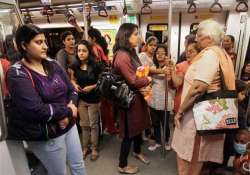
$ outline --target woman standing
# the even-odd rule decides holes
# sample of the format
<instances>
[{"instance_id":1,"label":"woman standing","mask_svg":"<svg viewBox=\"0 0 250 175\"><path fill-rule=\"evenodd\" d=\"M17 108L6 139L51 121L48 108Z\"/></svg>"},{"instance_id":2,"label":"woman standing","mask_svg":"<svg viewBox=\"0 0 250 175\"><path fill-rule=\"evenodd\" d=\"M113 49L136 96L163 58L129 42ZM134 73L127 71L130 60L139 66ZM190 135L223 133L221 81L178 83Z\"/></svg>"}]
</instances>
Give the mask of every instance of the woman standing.
<instances>
[{"instance_id":1,"label":"woman standing","mask_svg":"<svg viewBox=\"0 0 250 175\"><path fill-rule=\"evenodd\" d=\"M91 160L96 160L98 157L97 147L98 145L98 113L99 107L100 97L95 90L98 78L98 74L101 72L96 63L94 55L92 53L92 49L90 45L87 40L83 40L79 42L76 48L77 50L77 54L76 58L77 60L75 64L71 66L71 80L78 92L80 100L79 103L78 108L80 119L80 125L82 128L83 155L85 160L89 149L89 140L91 144Z\"/></svg>"},{"instance_id":2,"label":"woman standing","mask_svg":"<svg viewBox=\"0 0 250 175\"><path fill-rule=\"evenodd\" d=\"M153 65L153 58L157 44L158 41L156 37L152 36L148 38L144 47L145 47L145 52L140 53L139 58L142 64L146 66L152 67Z\"/></svg>"},{"instance_id":3,"label":"woman standing","mask_svg":"<svg viewBox=\"0 0 250 175\"><path fill-rule=\"evenodd\" d=\"M150 112L152 123L154 129L154 133L155 143L151 145L148 149L151 151L155 150L162 145L161 140L161 125L163 129L164 128L165 108L165 96L163 95L166 89L166 83L166 78L165 74L153 74L152 77L152 98L149 103L150 108ZM153 60L154 64L153 70L154 69L165 69L169 66L171 60L167 57L168 53L168 49L166 45L162 44L161 44L157 46ZM172 111L173 107L173 98L174 98L173 94L174 92L169 87L168 90L168 104L167 108L166 125L166 131L165 136L166 144L162 146L168 151L171 149L169 143L170 132L169 123L170 111Z\"/></svg>"},{"instance_id":4,"label":"woman standing","mask_svg":"<svg viewBox=\"0 0 250 175\"><path fill-rule=\"evenodd\" d=\"M199 25L196 40L199 45L203 50L194 58L185 76L180 108L179 109L175 117L175 129L172 142L172 146L177 154L178 171L180 175L199 175L203 166L203 162L210 162L223 163L223 158L224 134L220 134L207 136L201 136L197 134L192 111L193 106L197 98L201 97L205 92L209 93L217 91L221 89L220 66L224 76L225 84L228 90L235 90L235 78L232 60L220 46L224 33L219 24L213 20L204 20Z\"/></svg>"},{"instance_id":5,"label":"woman standing","mask_svg":"<svg viewBox=\"0 0 250 175\"><path fill-rule=\"evenodd\" d=\"M150 36L146 41L145 45L143 46L145 50L139 54L139 58L143 66L144 66L148 67L151 74L154 73L155 73L155 68L153 68L154 62L153 64L153 59L155 52L156 46L157 48L158 39L154 36ZM152 138L151 137L152 133L151 132L151 128L147 129L146 129L143 135L143 140L146 141L147 141Z\"/></svg>"},{"instance_id":6,"label":"woman standing","mask_svg":"<svg viewBox=\"0 0 250 175\"><path fill-rule=\"evenodd\" d=\"M139 58L143 66L149 66L149 72L151 75L156 74L164 74L166 71L166 67L162 68L156 68L154 65L153 61L153 57L154 57L157 46L158 40L155 36L149 36L147 40L145 46L144 45L145 51L141 53L140 52Z\"/></svg>"},{"instance_id":7,"label":"woman standing","mask_svg":"<svg viewBox=\"0 0 250 175\"><path fill-rule=\"evenodd\" d=\"M94 28L90 28L88 32L89 40L92 44L93 46L93 53L95 54L97 61L102 61L107 64L109 63L108 52L108 45L104 37L102 36L100 31Z\"/></svg>"},{"instance_id":8,"label":"woman standing","mask_svg":"<svg viewBox=\"0 0 250 175\"><path fill-rule=\"evenodd\" d=\"M58 62L66 72L68 72L68 68L76 61L75 54L75 38L72 32L70 31L66 31L62 34L61 39L64 45L64 48L58 51L56 55L56 59Z\"/></svg>"},{"instance_id":9,"label":"woman standing","mask_svg":"<svg viewBox=\"0 0 250 175\"><path fill-rule=\"evenodd\" d=\"M138 33L138 26L134 24L128 23L123 23L120 27L116 36L115 44L113 50L115 56L113 61L114 69L116 73L122 76L129 86L131 90L135 90L136 94L129 109L119 109L120 113L120 134L123 139L121 145L118 171L121 173L133 174L138 172L138 167L130 165L129 166L127 161L131 144L134 141L134 156L143 162L143 163L148 164L149 160L141 153L142 133L144 130L150 127L150 119L147 108L147 104L142 95L139 91L140 89L149 85L151 81L151 77L146 77L140 78L136 76L136 68L142 65L137 56L134 48L137 46L139 38Z\"/></svg>"},{"instance_id":10,"label":"woman standing","mask_svg":"<svg viewBox=\"0 0 250 175\"><path fill-rule=\"evenodd\" d=\"M88 31L89 39L93 47L92 48L92 49L98 63L100 61L106 65L109 65L110 62L108 56L108 45L105 39L101 34L101 33L98 29L92 28ZM112 134L118 133L117 132L117 128L116 130L113 112L113 107L111 103L105 99L103 98L101 101L101 108L100 106L101 114L101 118L102 122L103 130L107 129L108 132Z\"/></svg>"},{"instance_id":11,"label":"woman standing","mask_svg":"<svg viewBox=\"0 0 250 175\"><path fill-rule=\"evenodd\" d=\"M61 67L54 61L47 59L47 48L45 36L41 29L34 25L30 24L19 27L16 33L16 42L18 49L22 55L22 60L13 65L7 73L7 81L13 105L11 106L12 114L9 120L9 133L13 138L17 138L20 136L27 138L31 137L32 132L26 128L32 125L36 126L40 125L53 126L53 131L48 129L49 140L32 142L27 140L28 146L40 160L47 170L49 175L66 175L66 162L67 162L73 175L82 175L86 174L85 171L80 141L75 123L75 119L77 115L77 110L76 105L78 97L69 79Z\"/></svg>"},{"instance_id":12,"label":"woman standing","mask_svg":"<svg viewBox=\"0 0 250 175\"><path fill-rule=\"evenodd\" d=\"M200 49L197 43L195 42L191 43L189 43L185 52L186 56L186 61L182 61L182 62L177 64L174 71L174 69L171 70L171 81L172 85L176 88L176 94L174 100L174 112L177 113L181 102L181 96L183 88L184 78L185 75L194 57L195 58L197 56L200 51Z\"/></svg>"}]
</instances>

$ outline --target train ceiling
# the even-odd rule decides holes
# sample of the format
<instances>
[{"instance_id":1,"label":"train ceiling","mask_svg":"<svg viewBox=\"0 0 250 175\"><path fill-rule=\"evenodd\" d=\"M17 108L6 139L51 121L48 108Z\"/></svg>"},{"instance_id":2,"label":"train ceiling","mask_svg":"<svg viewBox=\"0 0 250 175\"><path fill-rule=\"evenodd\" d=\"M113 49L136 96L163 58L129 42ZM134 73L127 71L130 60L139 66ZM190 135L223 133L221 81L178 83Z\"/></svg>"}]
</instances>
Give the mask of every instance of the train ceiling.
<instances>
[{"instance_id":1,"label":"train ceiling","mask_svg":"<svg viewBox=\"0 0 250 175\"><path fill-rule=\"evenodd\" d=\"M143 6L143 1L153 1L149 5L154 13L158 13L165 12L168 8L169 0L125 0L127 8L128 13L140 13ZM208 9L216 0L179 0L173 0L173 7L174 11L187 11L190 2L194 2L197 7L197 10L201 10ZM51 9L57 9L55 14L62 14L62 10L67 8L72 9L76 13L81 13L82 0L51 0ZM17 0L17 1L22 12L26 13L27 11L31 12L31 15L36 16L40 14L36 12L41 11L43 7L40 0ZM122 12L124 7L124 0L106 0L105 3L108 12L109 14L112 10L112 14L118 14ZM224 10L234 10L239 0L217 0L219 2L222 6ZM95 5L92 8L92 14L96 16L98 9ZM85 2L89 2L94 4L103 0L85 0ZM249 1L246 1L250 6Z\"/></svg>"}]
</instances>

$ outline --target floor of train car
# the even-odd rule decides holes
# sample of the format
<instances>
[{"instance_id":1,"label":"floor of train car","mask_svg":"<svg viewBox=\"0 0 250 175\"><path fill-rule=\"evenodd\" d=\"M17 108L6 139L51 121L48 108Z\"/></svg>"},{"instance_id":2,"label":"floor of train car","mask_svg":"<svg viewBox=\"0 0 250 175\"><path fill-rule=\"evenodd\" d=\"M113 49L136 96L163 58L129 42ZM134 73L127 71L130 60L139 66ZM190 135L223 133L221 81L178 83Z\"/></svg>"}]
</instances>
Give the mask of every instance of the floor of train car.
<instances>
[{"instance_id":1,"label":"floor of train car","mask_svg":"<svg viewBox=\"0 0 250 175\"><path fill-rule=\"evenodd\" d=\"M90 156L87 157L85 161L86 171L87 169L87 175L118 175L117 167L118 163L119 152L121 140L117 136L103 135L100 144L100 156L98 160L94 162L90 161ZM140 171L137 175L150 175L154 174L161 175L177 175L177 167L176 163L175 154L172 150L166 153L166 157L164 159L161 153L161 149L157 149L157 150L152 152L147 149L149 143L145 141L142 147L142 152L149 158L151 162L149 165L145 165L136 159L132 155L132 146L131 149L131 153L128 160L129 164L135 165L139 167Z\"/></svg>"},{"instance_id":2,"label":"floor of train car","mask_svg":"<svg viewBox=\"0 0 250 175\"><path fill-rule=\"evenodd\" d=\"M100 144L99 149L100 156L98 160L94 161L90 161L90 155L86 158L85 163L86 170L88 175L119 175L117 170L119 153L120 149L121 139L117 135L113 135L103 134L100 140ZM150 151L147 149L150 144L148 141L144 141L142 148L142 152L150 159L151 163L148 165L143 164L132 156L132 152L133 150L131 145L131 152L129 156L128 162L139 167L140 171L136 175L153 175L151 174L160 175L177 175L176 155L174 151L170 151L166 152L165 158L162 156L161 147L154 151ZM32 175L46 175L44 168L42 166L38 166ZM232 166L233 157L231 157L229 161L229 166ZM171 133L170 140L172 140L173 128L174 127L170 127ZM171 116L170 126L173 126L173 121ZM67 175L71 175L69 168ZM228 175L232 175L233 174L228 172Z\"/></svg>"}]
</instances>

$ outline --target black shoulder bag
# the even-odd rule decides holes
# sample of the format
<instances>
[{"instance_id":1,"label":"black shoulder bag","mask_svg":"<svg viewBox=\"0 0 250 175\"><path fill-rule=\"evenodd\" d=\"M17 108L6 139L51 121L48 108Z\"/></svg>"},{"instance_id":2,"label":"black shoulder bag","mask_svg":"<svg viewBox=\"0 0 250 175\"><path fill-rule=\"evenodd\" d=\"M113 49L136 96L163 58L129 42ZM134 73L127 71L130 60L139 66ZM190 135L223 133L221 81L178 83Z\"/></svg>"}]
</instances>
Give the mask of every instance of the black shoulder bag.
<instances>
[{"instance_id":1,"label":"black shoulder bag","mask_svg":"<svg viewBox=\"0 0 250 175\"><path fill-rule=\"evenodd\" d=\"M113 68L114 63L115 61L116 55L115 53L114 58L112 65L107 67L106 68L102 73L97 83L97 91L104 97L117 105L122 108L126 109L130 108L132 101L136 94L136 92L131 90L125 81L120 75L116 74Z\"/></svg>"}]
</instances>

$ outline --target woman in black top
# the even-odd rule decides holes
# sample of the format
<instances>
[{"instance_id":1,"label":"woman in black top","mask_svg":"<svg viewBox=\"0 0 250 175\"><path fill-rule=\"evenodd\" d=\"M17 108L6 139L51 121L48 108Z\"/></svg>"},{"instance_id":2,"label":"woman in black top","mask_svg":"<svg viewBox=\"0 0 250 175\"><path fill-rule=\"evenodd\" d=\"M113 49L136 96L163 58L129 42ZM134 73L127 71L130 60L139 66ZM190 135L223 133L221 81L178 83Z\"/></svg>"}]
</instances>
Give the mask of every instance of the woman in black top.
<instances>
[{"instance_id":1,"label":"woman in black top","mask_svg":"<svg viewBox=\"0 0 250 175\"><path fill-rule=\"evenodd\" d=\"M99 107L100 97L96 91L95 92L96 84L98 79L98 75L101 71L95 61L95 57L93 56L92 51L90 44L86 40L82 40L77 46L77 54L76 56L77 62L70 67L72 71L71 76L71 80L78 92L80 100L79 101L78 109L80 117L80 125L82 128L83 152L84 159L86 158L88 151L89 141L90 139L92 153L91 154L91 160L96 160L98 157L97 147L98 143L98 113Z\"/></svg>"}]
</instances>

